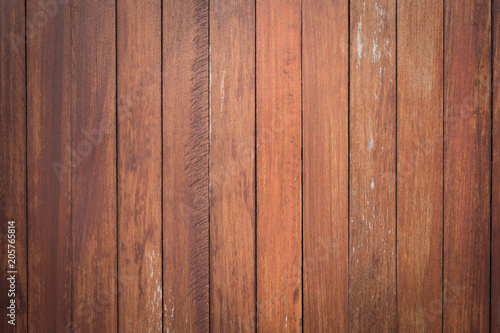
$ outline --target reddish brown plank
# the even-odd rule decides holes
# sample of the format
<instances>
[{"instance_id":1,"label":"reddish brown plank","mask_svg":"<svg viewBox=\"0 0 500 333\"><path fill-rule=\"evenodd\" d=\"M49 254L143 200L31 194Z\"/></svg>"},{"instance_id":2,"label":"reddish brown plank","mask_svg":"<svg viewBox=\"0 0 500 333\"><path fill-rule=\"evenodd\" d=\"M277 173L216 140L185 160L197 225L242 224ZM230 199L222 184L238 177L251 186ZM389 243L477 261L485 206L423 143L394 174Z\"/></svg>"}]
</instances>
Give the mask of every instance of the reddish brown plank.
<instances>
[{"instance_id":1,"label":"reddish brown plank","mask_svg":"<svg viewBox=\"0 0 500 333\"><path fill-rule=\"evenodd\" d=\"M303 4L302 20L303 24L302 68L303 86L303 153L304 237L303 269L304 289L304 332L348 332L348 187L348 112L349 28L348 17L349 3L345 1L322 1L305 0Z\"/></svg>"},{"instance_id":2,"label":"reddish brown plank","mask_svg":"<svg viewBox=\"0 0 500 333\"><path fill-rule=\"evenodd\" d=\"M27 212L26 191L26 103L25 36L24 32L25 2L17 1L1 1L0 7L0 74L0 194L0 254L1 262L0 285L0 306L2 310L2 315L0 321L0 332L27 332L27 264L26 221ZM15 232L9 232L8 221L15 221ZM14 276L16 281L6 279L13 276L7 273L7 269L11 271L18 271ZM9 317L11 310L6 307L15 307L15 317ZM15 295L11 293L11 281L15 283ZM8 264L14 264L15 268L9 268ZM8 258L16 261L8 263ZM12 299L15 303L11 304Z\"/></svg>"},{"instance_id":3,"label":"reddish brown plank","mask_svg":"<svg viewBox=\"0 0 500 333\"><path fill-rule=\"evenodd\" d=\"M49 332L64 332L66 328L71 327L71 211L71 168L73 162L70 153L70 135L71 93L69 88L71 83L71 61L70 6L65 4L54 7L50 15L42 10L44 2L37 0L28 0L27 5L27 18L31 25L27 32L27 68L28 116L28 161L29 227L28 231L29 249L29 328Z\"/></svg>"},{"instance_id":4,"label":"reddish brown plank","mask_svg":"<svg viewBox=\"0 0 500 333\"><path fill-rule=\"evenodd\" d=\"M119 331L131 332L162 331L162 207L161 158L162 154L161 107L161 0L131 1L117 1L117 16L118 140L118 237L119 243L118 256L119 284Z\"/></svg>"},{"instance_id":5,"label":"reddish brown plank","mask_svg":"<svg viewBox=\"0 0 500 333\"><path fill-rule=\"evenodd\" d=\"M491 127L490 91L491 67L491 0L460 1L445 1L445 93L444 182L444 291L443 295L444 311L443 329L447 332L489 332L490 296L490 223Z\"/></svg>"},{"instance_id":6,"label":"reddish brown plank","mask_svg":"<svg viewBox=\"0 0 500 333\"><path fill-rule=\"evenodd\" d=\"M163 178L164 212L163 224L164 266L163 274L164 288L164 327L166 331L189 332L207 332L209 328L209 219L208 128L208 40L209 28L208 15L209 5L207 0L184 1L176 0L163 2L163 60L165 72L163 88Z\"/></svg>"},{"instance_id":7,"label":"reddish brown plank","mask_svg":"<svg viewBox=\"0 0 500 333\"><path fill-rule=\"evenodd\" d=\"M350 107L350 225L349 292L349 331L354 332L378 332L395 331L397 326L396 287L396 174L395 146L396 126L396 2L387 0L375 2L352 0L350 10L351 14Z\"/></svg>"},{"instance_id":8,"label":"reddish brown plank","mask_svg":"<svg viewBox=\"0 0 500 333\"><path fill-rule=\"evenodd\" d=\"M398 95L397 118L398 122L397 137L397 271L398 329L404 332L442 332L442 259L443 197L443 79L443 2L433 0L413 1L398 1L397 13L398 51L398 72L397 83Z\"/></svg>"},{"instance_id":9,"label":"reddish brown plank","mask_svg":"<svg viewBox=\"0 0 500 333\"><path fill-rule=\"evenodd\" d=\"M301 239L301 83L301 2L296 0L290 1L280 0L276 1L260 0L256 4L257 24L256 28L257 48L256 88L257 156L257 320L258 330L262 332L302 331L302 295L301 278L302 262Z\"/></svg>"},{"instance_id":10,"label":"reddish brown plank","mask_svg":"<svg viewBox=\"0 0 500 333\"><path fill-rule=\"evenodd\" d=\"M64 31L71 30L72 53L71 92L71 114L72 152L74 159L72 173L72 230L73 252L72 275L72 304L73 330L84 332L102 331L111 332L117 330L117 212L116 153L116 54L115 0L79 0L71 2L71 22L66 21Z\"/></svg>"},{"instance_id":11,"label":"reddish brown plank","mask_svg":"<svg viewBox=\"0 0 500 333\"><path fill-rule=\"evenodd\" d=\"M249 332L255 330L255 1L243 0L233 1L215 0L210 3L210 181L210 278L211 330L215 332Z\"/></svg>"}]
</instances>

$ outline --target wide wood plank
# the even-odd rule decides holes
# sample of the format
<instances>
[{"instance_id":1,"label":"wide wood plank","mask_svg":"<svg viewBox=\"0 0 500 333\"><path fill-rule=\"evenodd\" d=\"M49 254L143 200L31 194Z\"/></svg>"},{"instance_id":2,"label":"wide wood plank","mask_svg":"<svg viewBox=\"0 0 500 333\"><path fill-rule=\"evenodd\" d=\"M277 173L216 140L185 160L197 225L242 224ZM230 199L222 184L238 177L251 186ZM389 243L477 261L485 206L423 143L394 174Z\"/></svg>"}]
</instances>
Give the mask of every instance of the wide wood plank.
<instances>
[{"instance_id":1,"label":"wide wood plank","mask_svg":"<svg viewBox=\"0 0 500 333\"><path fill-rule=\"evenodd\" d=\"M207 0L184 1L176 0L163 2L163 60L165 74L163 88L163 174L164 214L163 223L164 268L163 272L164 290L164 329L171 332L207 332L209 327L209 205L208 140L209 136L208 99L208 79L209 26L208 17L209 5Z\"/></svg>"},{"instance_id":2,"label":"wide wood plank","mask_svg":"<svg viewBox=\"0 0 500 333\"><path fill-rule=\"evenodd\" d=\"M442 332L442 270L443 184L443 1L425 0L417 2L405 0L398 2L398 27L398 71L397 86L398 92L397 121L397 165L397 279L398 329L404 332Z\"/></svg>"},{"instance_id":3,"label":"wide wood plank","mask_svg":"<svg viewBox=\"0 0 500 333\"><path fill-rule=\"evenodd\" d=\"M444 312L443 330L447 332L489 332L490 298L490 196L491 156L491 101L490 96L491 62L491 0L460 1L445 1L445 97L444 198L444 288L443 294Z\"/></svg>"},{"instance_id":4,"label":"wide wood plank","mask_svg":"<svg viewBox=\"0 0 500 333\"><path fill-rule=\"evenodd\" d=\"M257 153L257 320L258 330L262 332L302 331L302 284L301 217L302 213L301 200L301 180L302 176L301 153L301 1L273 0L258 0L256 4L257 25L256 29L257 47L256 89Z\"/></svg>"},{"instance_id":5,"label":"wide wood plank","mask_svg":"<svg viewBox=\"0 0 500 333\"><path fill-rule=\"evenodd\" d=\"M216 332L250 332L255 330L255 125L255 1L247 0L230 1L226 0L215 0L210 3L210 165L210 300L211 331Z\"/></svg>"},{"instance_id":6,"label":"wide wood plank","mask_svg":"<svg viewBox=\"0 0 500 333\"><path fill-rule=\"evenodd\" d=\"M349 44L349 5L348 1L305 0L303 4L302 20L303 24L302 68L303 86L303 190L304 200L303 234L304 324L304 332L348 332L348 187L348 130Z\"/></svg>"},{"instance_id":7,"label":"wide wood plank","mask_svg":"<svg viewBox=\"0 0 500 333\"><path fill-rule=\"evenodd\" d=\"M162 181L161 87L161 0L150 0L140 1L127 0L117 2L117 35L118 151L118 232L119 247L118 251L119 265L119 332L131 332L162 331L162 326L162 201Z\"/></svg>"},{"instance_id":8,"label":"wide wood plank","mask_svg":"<svg viewBox=\"0 0 500 333\"><path fill-rule=\"evenodd\" d=\"M349 332L380 332L395 331L397 326L396 285L396 111L396 12L395 1L386 0L374 2L351 0L351 16L350 39L351 43L350 76L350 209L349 224L350 228L349 261Z\"/></svg>"}]
</instances>

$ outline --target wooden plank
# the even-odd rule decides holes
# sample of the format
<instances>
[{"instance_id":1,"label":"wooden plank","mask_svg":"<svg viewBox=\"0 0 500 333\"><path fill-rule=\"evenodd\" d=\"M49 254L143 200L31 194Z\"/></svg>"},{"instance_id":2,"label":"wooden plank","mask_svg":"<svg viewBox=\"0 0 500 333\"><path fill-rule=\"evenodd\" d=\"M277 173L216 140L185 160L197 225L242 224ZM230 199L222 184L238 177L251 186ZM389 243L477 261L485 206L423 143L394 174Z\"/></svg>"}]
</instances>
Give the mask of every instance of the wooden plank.
<instances>
[{"instance_id":1,"label":"wooden plank","mask_svg":"<svg viewBox=\"0 0 500 333\"><path fill-rule=\"evenodd\" d=\"M208 123L208 46L209 28L208 15L209 5L207 0L184 1L176 0L163 2L163 60L165 72L163 88L163 135L164 157L163 161L164 225L163 241L164 249L164 327L166 331L191 332L207 332L209 328L209 196Z\"/></svg>"},{"instance_id":2,"label":"wooden plank","mask_svg":"<svg viewBox=\"0 0 500 333\"><path fill-rule=\"evenodd\" d=\"M131 0L117 2L117 19L118 135L118 233L119 247L118 251L119 293L119 331L141 332L162 330L162 181L161 83L161 0L148 0L139 2Z\"/></svg>"},{"instance_id":3,"label":"wooden plank","mask_svg":"<svg viewBox=\"0 0 500 333\"><path fill-rule=\"evenodd\" d=\"M412 1L398 1L397 15L398 47L398 69L397 86L398 92L397 125L397 271L398 329L404 332L442 332L442 265L443 191L443 19L443 2L434 0Z\"/></svg>"},{"instance_id":4,"label":"wooden plank","mask_svg":"<svg viewBox=\"0 0 500 333\"><path fill-rule=\"evenodd\" d=\"M302 262L301 239L301 168L301 4L299 0L287 1L258 0L256 4L257 24L256 28L257 48L256 88L257 156L257 329L262 332L302 331L302 293L301 278Z\"/></svg>"},{"instance_id":5,"label":"wooden plank","mask_svg":"<svg viewBox=\"0 0 500 333\"><path fill-rule=\"evenodd\" d=\"M348 102L349 74L349 3L345 1L307 0L303 2L303 48L302 76L303 80L303 205L303 227L304 233L303 238L304 328L304 332L347 332L348 328L348 181Z\"/></svg>"},{"instance_id":6,"label":"wooden plank","mask_svg":"<svg viewBox=\"0 0 500 333\"><path fill-rule=\"evenodd\" d=\"M490 91L491 67L491 0L478 0L472 1L460 0L451 2L445 1L445 97L444 198L444 289L443 293L444 313L443 329L447 332L489 332L490 296L490 219L491 131Z\"/></svg>"},{"instance_id":7,"label":"wooden plank","mask_svg":"<svg viewBox=\"0 0 500 333\"><path fill-rule=\"evenodd\" d=\"M215 0L210 3L210 181L210 301L211 330L215 332L250 332L255 330L255 125L255 2L247 0L232 1L222 0Z\"/></svg>"},{"instance_id":8,"label":"wooden plank","mask_svg":"<svg viewBox=\"0 0 500 333\"><path fill-rule=\"evenodd\" d=\"M73 162L72 185L72 230L73 252L72 290L73 330L85 332L117 330L117 212L116 153L116 54L115 0L81 0L71 2L72 61L71 96L71 125L73 158L78 158L78 162Z\"/></svg>"},{"instance_id":9,"label":"wooden plank","mask_svg":"<svg viewBox=\"0 0 500 333\"><path fill-rule=\"evenodd\" d=\"M357 0L351 0L351 10L350 113L350 199L349 318L349 330L353 332L362 332L375 331L380 332L395 331L397 326L396 285L396 176L396 148L395 144L396 128L396 12L395 1L366 2Z\"/></svg>"},{"instance_id":10,"label":"wooden plank","mask_svg":"<svg viewBox=\"0 0 500 333\"><path fill-rule=\"evenodd\" d=\"M45 1L29 0L27 4L27 16L30 27L27 31L27 69L28 117L28 188L29 200L28 204L29 276L29 310L29 329L50 332L62 332L71 325L71 257L72 253L71 240L71 175L72 159L70 153L70 134L71 93L69 89L71 82L70 6L66 4L54 6L49 14L43 10Z\"/></svg>"},{"instance_id":11,"label":"wooden plank","mask_svg":"<svg viewBox=\"0 0 500 333\"><path fill-rule=\"evenodd\" d=\"M27 246L26 231L27 227L26 176L26 103L25 36L24 31L25 3L18 1L1 1L0 6L0 72L0 181L0 253L2 270L0 274L0 306L2 310L2 315L0 321L0 332L27 332ZM12 249L9 245L15 246L15 269L8 268L8 254ZM11 294L10 281L11 274L7 274L7 269L18 272L15 276L15 296ZM11 313L10 306L15 307L15 326L7 323L13 319L7 315ZM9 232L8 221L15 221L15 233ZM11 300L16 302L11 306Z\"/></svg>"}]
</instances>

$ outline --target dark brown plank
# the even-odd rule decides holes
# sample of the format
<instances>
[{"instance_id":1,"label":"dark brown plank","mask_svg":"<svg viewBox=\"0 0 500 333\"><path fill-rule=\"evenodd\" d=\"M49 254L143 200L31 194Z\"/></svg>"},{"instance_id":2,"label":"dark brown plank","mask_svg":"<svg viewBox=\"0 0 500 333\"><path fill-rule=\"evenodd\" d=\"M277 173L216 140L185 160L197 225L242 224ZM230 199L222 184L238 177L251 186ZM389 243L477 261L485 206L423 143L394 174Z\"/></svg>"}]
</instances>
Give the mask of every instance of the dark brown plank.
<instances>
[{"instance_id":1,"label":"dark brown plank","mask_svg":"<svg viewBox=\"0 0 500 333\"><path fill-rule=\"evenodd\" d=\"M117 2L117 18L118 136L118 203L119 277L123 279L119 283L119 331L141 332L152 331L160 332L162 328L162 208L161 158L162 154L161 107L161 0L148 0L139 2L131 0Z\"/></svg>"},{"instance_id":2,"label":"dark brown plank","mask_svg":"<svg viewBox=\"0 0 500 333\"><path fill-rule=\"evenodd\" d=\"M257 155L257 329L262 332L302 331L302 298L301 275L302 265L301 236L301 110L301 3L297 0L290 1L284 0L273 1L267 0L258 0L256 4L257 25L256 29L257 47L256 89Z\"/></svg>"},{"instance_id":3,"label":"dark brown plank","mask_svg":"<svg viewBox=\"0 0 500 333\"><path fill-rule=\"evenodd\" d=\"M207 332L209 328L209 217L208 128L208 38L209 28L208 15L209 5L207 0L184 1L175 0L163 2L163 60L165 72L163 88L163 171L164 217L163 221L164 269L164 306L165 312L164 323L166 331L189 332Z\"/></svg>"},{"instance_id":4,"label":"dark brown plank","mask_svg":"<svg viewBox=\"0 0 500 333\"><path fill-rule=\"evenodd\" d=\"M350 111L350 211L349 224L350 228L349 289L349 331L354 332L378 332L395 331L397 326L396 287L396 176L395 144L396 128L396 10L395 1L386 0L375 2L351 0L351 11Z\"/></svg>"},{"instance_id":5,"label":"dark brown plank","mask_svg":"<svg viewBox=\"0 0 500 333\"><path fill-rule=\"evenodd\" d=\"M443 2L433 0L413 1L398 1L397 13L398 51L398 75L397 80L398 98L397 115L398 125L397 134L397 257L398 329L404 332L442 332L442 250L443 208Z\"/></svg>"},{"instance_id":6,"label":"dark brown plank","mask_svg":"<svg viewBox=\"0 0 500 333\"><path fill-rule=\"evenodd\" d=\"M71 124L72 141L71 145L74 158L72 177L72 228L73 244L72 291L73 329L83 332L112 332L117 330L117 210L116 157L116 54L115 0L79 0L71 2L71 23L66 23L64 31L72 31Z\"/></svg>"},{"instance_id":7,"label":"dark brown plank","mask_svg":"<svg viewBox=\"0 0 500 333\"><path fill-rule=\"evenodd\" d=\"M28 160L29 226L28 230L29 250L29 328L47 332L62 332L71 326L71 253L71 167L78 162L70 156L70 114L72 110L70 85L71 81L71 61L70 6L66 4L55 7L50 16L42 10L44 1L29 0L27 4L27 19L32 24L28 30L27 52L28 130Z\"/></svg>"},{"instance_id":8,"label":"dark brown plank","mask_svg":"<svg viewBox=\"0 0 500 333\"><path fill-rule=\"evenodd\" d=\"M26 332L27 328L27 259L26 218L27 214L26 187L26 103L25 37L24 30L25 1L1 1L0 6L0 116L0 251L1 262L0 285L0 306L2 310L2 315L0 321L0 332ZM11 295L10 280L12 274L7 274L7 269L15 272L15 295ZM12 254L15 250L15 260L13 269L8 267L8 253ZM15 221L15 233L9 233L8 221ZM7 317L10 312L9 306L15 307L15 318ZM15 326L7 323L14 319ZM11 299L16 302L11 306Z\"/></svg>"},{"instance_id":9,"label":"dark brown plank","mask_svg":"<svg viewBox=\"0 0 500 333\"><path fill-rule=\"evenodd\" d=\"M348 187L348 115L349 25L348 16L349 5L348 1L305 0L303 4L302 20L303 24L303 61L302 66L303 88L303 171L304 218L303 254L304 266L303 272L304 286L304 332L348 332Z\"/></svg>"},{"instance_id":10,"label":"dark brown plank","mask_svg":"<svg viewBox=\"0 0 500 333\"><path fill-rule=\"evenodd\" d=\"M222 0L215 0L210 3L210 120L211 125L210 144L210 275L211 332L250 332L255 330L255 83L255 1L245 0L232 1Z\"/></svg>"},{"instance_id":11,"label":"dark brown plank","mask_svg":"<svg viewBox=\"0 0 500 333\"><path fill-rule=\"evenodd\" d=\"M444 312L443 330L447 332L488 332L490 308L490 218L491 132L490 86L491 70L491 0L460 1L445 1L445 79L444 183L444 290L443 294Z\"/></svg>"}]
</instances>

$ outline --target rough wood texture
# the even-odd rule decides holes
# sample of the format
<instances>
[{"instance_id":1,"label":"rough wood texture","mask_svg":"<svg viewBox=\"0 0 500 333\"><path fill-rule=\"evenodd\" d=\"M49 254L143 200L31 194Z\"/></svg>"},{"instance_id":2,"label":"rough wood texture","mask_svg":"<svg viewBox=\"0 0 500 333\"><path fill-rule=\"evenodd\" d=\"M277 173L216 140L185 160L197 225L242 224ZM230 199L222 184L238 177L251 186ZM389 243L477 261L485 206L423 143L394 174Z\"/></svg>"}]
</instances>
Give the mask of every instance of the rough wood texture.
<instances>
[{"instance_id":1,"label":"rough wood texture","mask_svg":"<svg viewBox=\"0 0 500 333\"><path fill-rule=\"evenodd\" d=\"M350 227L349 262L349 331L354 332L378 332L395 331L397 326L396 287L396 174L396 64L395 1L368 2L351 0L351 50L350 129L350 212L349 223Z\"/></svg>"},{"instance_id":2,"label":"rough wood texture","mask_svg":"<svg viewBox=\"0 0 500 333\"><path fill-rule=\"evenodd\" d=\"M349 32L348 15L349 3L345 1L324 1L304 0L303 5L303 50L302 74L303 80L303 155L304 234L303 238L304 318L304 332L348 332L348 200L348 107L349 67L348 50Z\"/></svg>"},{"instance_id":3,"label":"rough wood texture","mask_svg":"<svg viewBox=\"0 0 500 333\"><path fill-rule=\"evenodd\" d=\"M163 161L164 225L163 241L164 247L164 329L168 331L187 332L207 332L209 328L209 209L208 182L209 178L208 141L209 136L208 101L208 40L209 32L208 11L208 0L199 0L189 1L164 1L163 8L163 60L165 71L165 78L163 86L163 125L164 157Z\"/></svg>"},{"instance_id":4,"label":"rough wood texture","mask_svg":"<svg viewBox=\"0 0 500 333\"><path fill-rule=\"evenodd\" d=\"M492 241L491 280L492 284L491 289L491 332L500 332L500 1L496 0L493 3L492 14L494 27L493 42L493 74L493 111L493 122L492 126L493 130L493 145L492 184Z\"/></svg>"},{"instance_id":5,"label":"rough wood texture","mask_svg":"<svg viewBox=\"0 0 500 333\"><path fill-rule=\"evenodd\" d=\"M442 332L442 283L443 171L443 2L434 0L414 1L398 1L398 76L397 81L398 97L397 118L398 122L397 139L397 257L398 329L404 332Z\"/></svg>"},{"instance_id":6,"label":"rough wood texture","mask_svg":"<svg viewBox=\"0 0 500 333\"><path fill-rule=\"evenodd\" d=\"M210 9L210 120L211 124L210 145L210 272L211 332L250 332L255 330L255 83L255 2L247 0L230 1L226 0L213 0Z\"/></svg>"},{"instance_id":7,"label":"rough wood texture","mask_svg":"<svg viewBox=\"0 0 500 333\"><path fill-rule=\"evenodd\" d=\"M489 332L490 299L490 229L491 121L490 96L491 62L491 17L489 0L460 1L445 1L445 97L444 198L444 317L443 328L445 332Z\"/></svg>"},{"instance_id":8,"label":"rough wood texture","mask_svg":"<svg viewBox=\"0 0 500 333\"><path fill-rule=\"evenodd\" d=\"M257 27L257 87L256 115L257 127L257 320L258 330L262 332L302 331L302 296L301 280L302 261L301 238L301 102L301 3L297 0L280 0L276 1L258 0L256 5Z\"/></svg>"},{"instance_id":9,"label":"rough wood texture","mask_svg":"<svg viewBox=\"0 0 500 333\"><path fill-rule=\"evenodd\" d=\"M161 0L150 0L140 1L127 0L117 2L118 119L118 200L119 278L119 331L131 332L162 331L162 207L161 158L162 154L161 111Z\"/></svg>"},{"instance_id":10,"label":"rough wood texture","mask_svg":"<svg viewBox=\"0 0 500 333\"><path fill-rule=\"evenodd\" d=\"M27 332L27 265L26 212L27 208L26 193L26 83L24 31L25 1L1 1L0 6L0 122L0 254L1 261L0 284L0 305L2 312L0 323L0 332ZM15 221L16 229L15 235L16 269L16 326L8 325L7 308L11 298L7 296L11 285L7 280L7 275L8 245L8 221Z\"/></svg>"}]
</instances>

